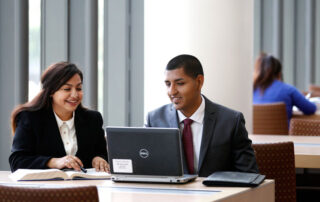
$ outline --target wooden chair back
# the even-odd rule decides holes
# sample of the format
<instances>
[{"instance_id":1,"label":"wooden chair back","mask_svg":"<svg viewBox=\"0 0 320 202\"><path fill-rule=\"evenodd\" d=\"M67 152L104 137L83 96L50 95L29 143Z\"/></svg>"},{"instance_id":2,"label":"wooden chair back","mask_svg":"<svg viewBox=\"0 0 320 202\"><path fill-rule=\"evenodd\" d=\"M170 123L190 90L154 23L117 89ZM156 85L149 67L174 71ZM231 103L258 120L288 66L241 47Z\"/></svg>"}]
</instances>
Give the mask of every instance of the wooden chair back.
<instances>
[{"instance_id":1,"label":"wooden chair back","mask_svg":"<svg viewBox=\"0 0 320 202\"><path fill-rule=\"evenodd\" d=\"M284 201L289 202L296 202L296 181L294 153L294 147L293 142L283 142L281 143L257 144L252 145L255 152L257 162L260 174L266 175L266 179L275 179L275 202L282 202Z\"/></svg>"},{"instance_id":2,"label":"wooden chair back","mask_svg":"<svg viewBox=\"0 0 320 202\"><path fill-rule=\"evenodd\" d=\"M279 102L280 103L260 104L254 104L253 107L253 133L256 134L270 134L287 135L288 133L288 121L287 116L286 107L285 103Z\"/></svg>"},{"instance_id":3,"label":"wooden chair back","mask_svg":"<svg viewBox=\"0 0 320 202\"><path fill-rule=\"evenodd\" d=\"M0 202L10 201L33 202L77 202L81 201L92 202L99 202L98 194L96 186L91 186L71 188L29 188L19 186L19 187L10 186L6 186L0 185Z\"/></svg>"},{"instance_id":4,"label":"wooden chair back","mask_svg":"<svg viewBox=\"0 0 320 202\"><path fill-rule=\"evenodd\" d=\"M309 92L311 93L311 97L320 97L320 86L311 84L309 86Z\"/></svg>"},{"instance_id":5,"label":"wooden chair back","mask_svg":"<svg viewBox=\"0 0 320 202\"><path fill-rule=\"evenodd\" d=\"M306 119L292 118L290 122L289 135L293 135L310 136L320 136L320 120L314 119Z\"/></svg>"}]
</instances>

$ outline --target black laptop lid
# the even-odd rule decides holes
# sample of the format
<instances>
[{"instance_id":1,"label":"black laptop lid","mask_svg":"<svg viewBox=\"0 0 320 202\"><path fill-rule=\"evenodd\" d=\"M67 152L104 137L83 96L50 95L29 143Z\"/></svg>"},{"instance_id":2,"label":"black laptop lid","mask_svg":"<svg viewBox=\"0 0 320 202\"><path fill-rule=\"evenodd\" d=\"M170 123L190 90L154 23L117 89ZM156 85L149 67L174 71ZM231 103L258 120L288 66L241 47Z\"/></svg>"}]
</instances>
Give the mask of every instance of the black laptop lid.
<instances>
[{"instance_id":1,"label":"black laptop lid","mask_svg":"<svg viewBox=\"0 0 320 202\"><path fill-rule=\"evenodd\" d=\"M175 176L182 176L183 174L181 147L179 129L169 128L144 128L122 127L106 127L107 134L108 160L110 165L111 173L114 174L139 175Z\"/></svg>"}]
</instances>

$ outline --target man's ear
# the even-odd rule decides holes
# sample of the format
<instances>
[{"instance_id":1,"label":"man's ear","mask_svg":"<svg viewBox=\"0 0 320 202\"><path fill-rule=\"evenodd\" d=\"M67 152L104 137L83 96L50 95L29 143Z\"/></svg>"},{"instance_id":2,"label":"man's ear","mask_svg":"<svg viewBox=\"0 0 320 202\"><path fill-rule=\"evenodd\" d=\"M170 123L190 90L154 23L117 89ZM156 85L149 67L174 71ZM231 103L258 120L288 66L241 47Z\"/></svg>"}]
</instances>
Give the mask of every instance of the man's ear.
<instances>
[{"instance_id":1,"label":"man's ear","mask_svg":"<svg viewBox=\"0 0 320 202\"><path fill-rule=\"evenodd\" d=\"M199 87L199 89L200 91L202 87L204 82L204 75L199 74L196 78L196 81Z\"/></svg>"}]
</instances>

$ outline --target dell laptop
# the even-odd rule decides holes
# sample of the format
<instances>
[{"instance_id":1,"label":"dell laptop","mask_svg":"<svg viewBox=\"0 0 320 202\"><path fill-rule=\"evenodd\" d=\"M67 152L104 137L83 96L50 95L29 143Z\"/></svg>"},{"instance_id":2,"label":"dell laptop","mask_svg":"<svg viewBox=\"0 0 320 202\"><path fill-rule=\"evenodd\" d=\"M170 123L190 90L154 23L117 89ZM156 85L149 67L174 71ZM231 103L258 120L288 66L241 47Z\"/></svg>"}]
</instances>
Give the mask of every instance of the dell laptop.
<instances>
[{"instance_id":1,"label":"dell laptop","mask_svg":"<svg viewBox=\"0 0 320 202\"><path fill-rule=\"evenodd\" d=\"M171 128L146 128L124 127L107 127L106 130L107 136L108 158L111 174L111 180L119 182L144 182L167 183L185 183L194 180L198 175L188 175L184 174L183 163L182 149L179 129Z\"/></svg>"}]
</instances>

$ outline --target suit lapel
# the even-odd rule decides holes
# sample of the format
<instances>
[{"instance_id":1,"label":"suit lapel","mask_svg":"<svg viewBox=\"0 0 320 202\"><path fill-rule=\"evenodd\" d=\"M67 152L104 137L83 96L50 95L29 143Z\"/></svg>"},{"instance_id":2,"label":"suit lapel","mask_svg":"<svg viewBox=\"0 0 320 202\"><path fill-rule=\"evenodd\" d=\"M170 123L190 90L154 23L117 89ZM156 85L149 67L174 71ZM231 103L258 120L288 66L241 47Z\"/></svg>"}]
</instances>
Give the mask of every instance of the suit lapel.
<instances>
[{"instance_id":1,"label":"suit lapel","mask_svg":"<svg viewBox=\"0 0 320 202\"><path fill-rule=\"evenodd\" d=\"M172 128L179 128L179 121L178 117L177 112L173 105L171 105L170 110L168 114L169 127Z\"/></svg>"},{"instance_id":2,"label":"suit lapel","mask_svg":"<svg viewBox=\"0 0 320 202\"><path fill-rule=\"evenodd\" d=\"M80 152L83 146L84 147L86 139L84 138L82 138L86 136L86 129L85 124L86 124L84 119L83 118L82 113L83 112L78 109L75 111L75 126L77 141L78 146L77 155L79 150Z\"/></svg>"},{"instance_id":3,"label":"suit lapel","mask_svg":"<svg viewBox=\"0 0 320 202\"><path fill-rule=\"evenodd\" d=\"M49 138L52 139L56 141L57 148L58 153L65 157L66 153L63 143L58 126L53 110L54 109L50 109L45 111L45 125L44 130L47 131L43 134L47 134L51 137Z\"/></svg>"},{"instance_id":4,"label":"suit lapel","mask_svg":"<svg viewBox=\"0 0 320 202\"><path fill-rule=\"evenodd\" d=\"M201 140L200 154L199 159L198 170L199 172L201 168L203 163L204 158L213 135L215 122L216 120L215 112L215 108L213 104L205 97L205 111L203 128L202 141Z\"/></svg>"}]
</instances>

